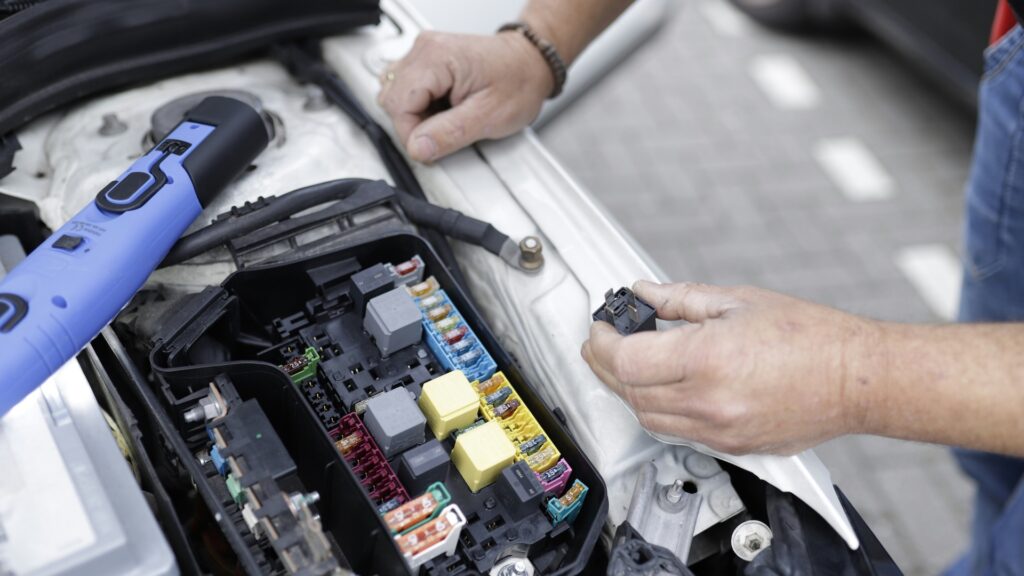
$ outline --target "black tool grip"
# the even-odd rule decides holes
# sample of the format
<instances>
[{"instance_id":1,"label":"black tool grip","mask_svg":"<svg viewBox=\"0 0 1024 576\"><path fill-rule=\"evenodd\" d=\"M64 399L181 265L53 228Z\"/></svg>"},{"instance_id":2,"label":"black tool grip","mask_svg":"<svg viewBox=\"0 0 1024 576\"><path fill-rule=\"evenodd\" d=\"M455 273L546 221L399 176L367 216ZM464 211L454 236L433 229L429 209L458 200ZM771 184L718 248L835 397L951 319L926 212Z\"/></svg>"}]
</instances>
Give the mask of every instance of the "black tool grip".
<instances>
[{"instance_id":1,"label":"black tool grip","mask_svg":"<svg viewBox=\"0 0 1024 576\"><path fill-rule=\"evenodd\" d=\"M198 149L186 158L183 165L191 178L200 204L204 207L230 182L249 166L252 162L269 144L269 134L263 119L253 108L237 100L225 97L212 96L204 99L185 115L184 120L214 126L218 128L199 145Z\"/></svg>"}]
</instances>

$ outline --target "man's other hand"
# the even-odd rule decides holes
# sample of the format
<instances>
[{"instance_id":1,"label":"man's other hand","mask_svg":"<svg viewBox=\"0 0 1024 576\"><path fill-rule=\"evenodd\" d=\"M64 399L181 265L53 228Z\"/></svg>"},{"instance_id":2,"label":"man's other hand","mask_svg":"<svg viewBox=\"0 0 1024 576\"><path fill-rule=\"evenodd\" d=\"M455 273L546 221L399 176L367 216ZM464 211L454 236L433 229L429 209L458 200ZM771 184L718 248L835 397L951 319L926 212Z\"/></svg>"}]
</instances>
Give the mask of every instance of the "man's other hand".
<instances>
[{"instance_id":1,"label":"man's other hand","mask_svg":"<svg viewBox=\"0 0 1024 576\"><path fill-rule=\"evenodd\" d=\"M419 36L410 52L401 60L391 65L382 75L378 102L392 118L398 137L412 158L422 162L431 162L482 139L502 138L518 131L536 118L545 99L552 91L554 80L544 59L536 48L518 32L511 32L485 36L424 32Z\"/></svg>"},{"instance_id":2,"label":"man's other hand","mask_svg":"<svg viewBox=\"0 0 1024 576\"><path fill-rule=\"evenodd\" d=\"M668 330L621 336L607 323L595 321L581 354L601 380L634 408L643 426L652 431L695 441L720 451L736 454L755 452L793 454L839 435L860 431L868 414L868 389L882 385L878 375L884 373L884 327L880 323L765 290L747 287L723 288L699 284L661 285L638 281L633 291L656 308L659 318L688 322Z\"/></svg>"}]
</instances>

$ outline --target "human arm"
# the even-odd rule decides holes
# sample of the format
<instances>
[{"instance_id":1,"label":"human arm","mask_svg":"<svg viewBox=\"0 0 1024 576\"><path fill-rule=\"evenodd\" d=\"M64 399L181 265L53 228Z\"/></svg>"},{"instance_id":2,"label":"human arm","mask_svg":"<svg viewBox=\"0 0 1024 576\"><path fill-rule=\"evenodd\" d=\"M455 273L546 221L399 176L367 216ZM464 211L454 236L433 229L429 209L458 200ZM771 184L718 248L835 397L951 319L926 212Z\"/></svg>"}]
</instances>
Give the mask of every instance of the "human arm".
<instances>
[{"instance_id":1,"label":"human arm","mask_svg":"<svg viewBox=\"0 0 1024 576\"><path fill-rule=\"evenodd\" d=\"M955 445L1024 456L1024 324L926 326L879 322L756 288L721 288L696 284L659 285L641 282L634 288L639 296L656 306L660 318L690 322L674 329L622 337L608 324L596 322L581 352L596 374L635 409L645 427L653 431L683 437L729 453L765 452L791 454L844 434L863 433Z\"/></svg>"},{"instance_id":2,"label":"human arm","mask_svg":"<svg viewBox=\"0 0 1024 576\"><path fill-rule=\"evenodd\" d=\"M554 79L546 61L538 50L520 32L511 31L492 35L471 35L422 32L409 53L385 72L377 101L391 117L399 139L411 156L418 161L430 162L479 140L504 137L517 131L535 119L544 101L553 90ZM587 45L627 7L633 0L530 0L520 16L540 37L552 43L568 67ZM442 110L445 98L450 107Z\"/></svg>"}]
</instances>

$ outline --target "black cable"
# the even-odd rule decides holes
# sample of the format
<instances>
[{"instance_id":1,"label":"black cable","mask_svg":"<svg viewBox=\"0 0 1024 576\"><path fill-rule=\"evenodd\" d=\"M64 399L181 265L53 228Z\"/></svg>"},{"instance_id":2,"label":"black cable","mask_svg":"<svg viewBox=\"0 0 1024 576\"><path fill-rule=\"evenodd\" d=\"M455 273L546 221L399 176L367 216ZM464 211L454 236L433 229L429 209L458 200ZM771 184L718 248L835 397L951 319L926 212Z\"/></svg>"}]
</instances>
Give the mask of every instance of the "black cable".
<instances>
[{"instance_id":1,"label":"black cable","mask_svg":"<svg viewBox=\"0 0 1024 576\"><path fill-rule=\"evenodd\" d=\"M324 182L292 191L277 197L271 197L234 209L208 226L184 237L177 242L160 267L165 267L183 262L241 236L251 233L266 226L280 222L302 211L328 202L346 200L362 192L373 192L378 198L392 196L396 198L409 220L423 229L438 232L481 247L498 256L509 238L490 224L465 215L458 211L437 206L392 187L384 181L352 178Z\"/></svg>"},{"instance_id":2,"label":"black cable","mask_svg":"<svg viewBox=\"0 0 1024 576\"><path fill-rule=\"evenodd\" d=\"M383 129L359 103L347 86L326 64L322 57L318 41L308 41L302 44L288 44L276 46L274 50L277 57L299 82L317 84L331 102L337 106L361 128L377 151L397 188L406 191L414 197L426 201L426 196L410 166ZM462 286L468 286L451 248L444 236L438 232L427 230L422 234L434 248L441 260L449 270L456 283Z\"/></svg>"},{"instance_id":3,"label":"black cable","mask_svg":"<svg viewBox=\"0 0 1024 576\"><path fill-rule=\"evenodd\" d=\"M180 239L174 246L160 267L171 266L188 260L211 249L226 243L233 238L249 233L265 226L286 219L296 213L332 200L342 200L356 193L362 186L382 184L369 179L340 179L308 186L271 199L261 199L255 204L239 209L235 208L227 216L214 222L210 225Z\"/></svg>"},{"instance_id":4,"label":"black cable","mask_svg":"<svg viewBox=\"0 0 1024 576\"><path fill-rule=\"evenodd\" d=\"M421 227L437 231L447 236L479 246L500 257L502 249L510 238L489 223L467 216L459 211L434 205L425 200L418 199L399 190L397 197L409 220Z\"/></svg>"}]
</instances>

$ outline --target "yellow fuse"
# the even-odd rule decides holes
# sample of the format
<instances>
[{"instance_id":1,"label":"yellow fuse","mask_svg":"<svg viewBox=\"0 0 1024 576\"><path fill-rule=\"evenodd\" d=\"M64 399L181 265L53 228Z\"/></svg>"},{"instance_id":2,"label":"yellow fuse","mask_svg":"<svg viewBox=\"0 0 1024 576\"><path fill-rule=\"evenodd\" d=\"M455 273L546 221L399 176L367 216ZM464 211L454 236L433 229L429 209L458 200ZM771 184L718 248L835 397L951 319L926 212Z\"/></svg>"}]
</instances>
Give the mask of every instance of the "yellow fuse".
<instances>
[{"instance_id":1,"label":"yellow fuse","mask_svg":"<svg viewBox=\"0 0 1024 576\"><path fill-rule=\"evenodd\" d=\"M437 280L432 276L426 280L417 284L413 285L408 288L409 292L416 298L421 298L429 295L436 291L439 287Z\"/></svg>"},{"instance_id":2,"label":"yellow fuse","mask_svg":"<svg viewBox=\"0 0 1024 576\"><path fill-rule=\"evenodd\" d=\"M443 305L434 307L428 310L427 315L428 319L433 322L437 322L447 317L453 308L449 305Z\"/></svg>"},{"instance_id":3,"label":"yellow fuse","mask_svg":"<svg viewBox=\"0 0 1024 576\"><path fill-rule=\"evenodd\" d=\"M458 436L450 457L469 487L474 493L494 482L504 468L512 464L515 456L515 448L496 421L490 421Z\"/></svg>"},{"instance_id":4,"label":"yellow fuse","mask_svg":"<svg viewBox=\"0 0 1024 576\"><path fill-rule=\"evenodd\" d=\"M541 472L553 466L558 460L561 455L554 448L549 446L540 451L530 455L525 460L530 468L537 472Z\"/></svg>"},{"instance_id":5,"label":"yellow fuse","mask_svg":"<svg viewBox=\"0 0 1024 576\"><path fill-rule=\"evenodd\" d=\"M440 440L447 438L452 431L469 426L476 420L479 406L478 397L462 371L453 371L424 384L418 402L419 406L436 438Z\"/></svg>"},{"instance_id":6,"label":"yellow fuse","mask_svg":"<svg viewBox=\"0 0 1024 576\"><path fill-rule=\"evenodd\" d=\"M507 381L501 372L497 372L488 380L477 383L477 389L481 395L488 395L494 392L507 383Z\"/></svg>"}]
</instances>

